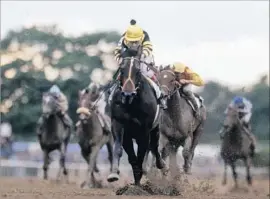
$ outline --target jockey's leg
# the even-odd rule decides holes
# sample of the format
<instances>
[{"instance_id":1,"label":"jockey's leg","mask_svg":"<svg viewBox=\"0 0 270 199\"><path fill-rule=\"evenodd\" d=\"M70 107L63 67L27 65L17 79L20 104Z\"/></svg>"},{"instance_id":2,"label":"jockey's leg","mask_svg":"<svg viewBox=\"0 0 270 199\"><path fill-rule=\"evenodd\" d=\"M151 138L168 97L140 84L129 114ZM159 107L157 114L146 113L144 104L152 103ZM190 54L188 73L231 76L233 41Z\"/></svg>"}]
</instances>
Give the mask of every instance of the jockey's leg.
<instances>
[{"instance_id":1,"label":"jockey's leg","mask_svg":"<svg viewBox=\"0 0 270 199\"><path fill-rule=\"evenodd\" d=\"M188 85L184 85L182 90L191 102L193 104L195 111L195 117L198 118L200 117L198 104L197 104L195 96L191 90L191 86L193 85L190 84L186 84Z\"/></svg>"},{"instance_id":2,"label":"jockey's leg","mask_svg":"<svg viewBox=\"0 0 270 199\"><path fill-rule=\"evenodd\" d=\"M251 149L253 152L254 153L256 142L255 137L251 132L251 127L250 120L252 113L246 113L241 120L243 123L243 125L244 131L250 140L251 142Z\"/></svg>"},{"instance_id":3,"label":"jockey's leg","mask_svg":"<svg viewBox=\"0 0 270 199\"><path fill-rule=\"evenodd\" d=\"M98 115L102 120L104 124L104 127L103 127L106 132L110 132L111 130L110 123L109 125L108 118L106 118L106 117L103 113L99 112L97 113Z\"/></svg>"},{"instance_id":4,"label":"jockey's leg","mask_svg":"<svg viewBox=\"0 0 270 199\"><path fill-rule=\"evenodd\" d=\"M109 94L108 101L109 105L111 105L112 99L117 87L118 87L119 83L117 82L115 82L109 90Z\"/></svg>"},{"instance_id":5,"label":"jockey's leg","mask_svg":"<svg viewBox=\"0 0 270 199\"><path fill-rule=\"evenodd\" d=\"M220 139L223 139L225 134L225 128L223 126L222 128L219 132Z\"/></svg>"},{"instance_id":6,"label":"jockey's leg","mask_svg":"<svg viewBox=\"0 0 270 199\"><path fill-rule=\"evenodd\" d=\"M141 67L141 72L146 76L150 78L154 83L156 83L157 86L160 87L159 82L157 80L155 72L148 67L146 64L151 64L153 63L153 58L150 54L150 56L146 57L144 61L145 62L147 63L145 64L146 63L141 63L140 69ZM157 97L157 101L161 108L166 109L167 109L167 100L161 95L160 97L156 96Z\"/></svg>"},{"instance_id":7,"label":"jockey's leg","mask_svg":"<svg viewBox=\"0 0 270 199\"><path fill-rule=\"evenodd\" d=\"M71 119L68 115L67 113L62 111L61 113L60 111L60 115L63 122L71 131L72 129L72 127L73 123Z\"/></svg>"}]
</instances>

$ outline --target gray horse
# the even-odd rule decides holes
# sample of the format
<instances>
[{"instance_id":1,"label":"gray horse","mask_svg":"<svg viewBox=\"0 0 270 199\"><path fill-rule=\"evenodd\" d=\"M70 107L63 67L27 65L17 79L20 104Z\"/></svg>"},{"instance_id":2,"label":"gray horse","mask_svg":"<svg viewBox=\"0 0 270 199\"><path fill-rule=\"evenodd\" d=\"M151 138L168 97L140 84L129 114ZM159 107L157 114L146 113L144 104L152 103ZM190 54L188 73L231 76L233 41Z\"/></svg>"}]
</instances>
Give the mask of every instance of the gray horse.
<instances>
[{"instance_id":1,"label":"gray horse","mask_svg":"<svg viewBox=\"0 0 270 199\"><path fill-rule=\"evenodd\" d=\"M251 140L247 136L244 131L245 130L242 125L239 119L237 110L233 109L230 109L227 115L223 124L223 128L220 130L224 132L224 136L222 141L221 150L221 156L224 161L224 174L222 183L224 186L227 182L227 166L230 165L232 170L233 178L234 178L235 186L236 188L238 185L237 178L238 176L236 172L236 162L239 158L243 160L246 168L246 179L248 184L251 185L252 183L252 178L250 172L251 160L253 155L251 148L250 149L251 144Z\"/></svg>"},{"instance_id":2,"label":"gray horse","mask_svg":"<svg viewBox=\"0 0 270 199\"><path fill-rule=\"evenodd\" d=\"M202 103L202 99L200 102L201 103L200 110L201 114L199 119L196 119L193 114L194 112L191 106L183 94L179 90L179 84L176 83L176 77L174 72L170 68L166 68L159 73L158 78L163 96L167 97L167 104L168 108L165 110L163 110L160 119L160 129L161 133L160 142L160 146L162 157L166 161L166 166L163 170L163 175L167 176L169 169L168 162L170 158L170 167L171 173L179 173L176 169L177 168L177 164L176 160L178 148L182 145L183 149L182 153L184 160L184 165L183 165L185 173L191 173L191 169L192 161L194 155L194 151L200 137L203 132L203 128L206 117L206 110ZM147 160L145 158L144 165L145 165ZM172 168L175 171L172 172Z\"/></svg>"},{"instance_id":3,"label":"gray horse","mask_svg":"<svg viewBox=\"0 0 270 199\"><path fill-rule=\"evenodd\" d=\"M70 129L66 127L58 114L58 109L57 100L52 93L44 93L42 100L43 101L42 106L43 114L45 119L42 125L38 125L37 132L40 145L44 155L44 163L43 167L44 175L44 179L48 179L48 173L47 175L48 168L50 161L49 153L55 150L60 150L60 167L57 179L60 179L62 172L67 178L68 172L65 165L66 150L70 139L71 132Z\"/></svg>"},{"instance_id":4,"label":"gray horse","mask_svg":"<svg viewBox=\"0 0 270 199\"><path fill-rule=\"evenodd\" d=\"M79 144L81 148L81 154L88 164L88 175L86 180L81 184L81 188L87 185L90 187L96 187L96 180L94 175L94 171L99 171L96 165L96 161L98 153L102 147L106 144L108 151L108 158L111 166L110 171L112 170L113 153L113 149L114 139L110 129L110 122L109 118L105 116L101 117L98 115L102 115L98 111L97 107L93 107L93 103L92 101L93 97L88 88L83 91L79 91L79 108L77 109L77 113L79 117L79 121L76 126L77 135L79 139Z\"/></svg>"}]
</instances>

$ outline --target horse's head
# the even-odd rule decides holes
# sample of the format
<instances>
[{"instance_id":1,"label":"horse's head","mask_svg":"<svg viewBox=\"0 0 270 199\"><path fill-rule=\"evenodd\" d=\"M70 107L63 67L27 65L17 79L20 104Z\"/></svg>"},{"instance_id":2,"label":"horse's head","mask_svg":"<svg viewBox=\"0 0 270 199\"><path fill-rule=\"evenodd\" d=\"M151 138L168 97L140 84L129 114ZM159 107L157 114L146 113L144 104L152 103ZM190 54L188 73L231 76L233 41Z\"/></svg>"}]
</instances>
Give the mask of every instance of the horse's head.
<instances>
[{"instance_id":1,"label":"horse's head","mask_svg":"<svg viewBox=\"0 0 270 199\"><path fill-rule=\"evenodd\" d=\"M238 111L234 108L229 108L223 124L223 126L226 131L230 131L239 125L240 125L240 121Z\"/></svg>"},{"instance_id":2,"label":"horse's head","mask_svg":"<svg viewBox=\"0 0 270 199\"><path fill-rule=\"evenodd\" d=\"M89 89L86 89L82 91L79 91L79 96L78 107L79 107L76 111L76 112L79 116L79 119L84 123L86 123L87 119L89 119L91 115L91 110L92 106L91 99L91 95L89 91Z\"/></svg>"},{"instance_id":3,"label":"horse's head","mask_svg":"<svg viewBox=\"0 0 270 199\"><path fill-rule=\"evenodd\" d=\"M158 76L158 80L161 87L161 91L163 96L167 96L170 97L176 90L179 85L176 80L176 76L172 69L168 66L162 69L161 70Z\"/></svg>"},{"instance_id":4,"label":"horse's head","mask_svg":"<svg viewBox=\"0 0 270 199\"><path fill-rule=\"evenodd\" d=\"M120 80L121 86L122 102L125 103L128 96L129 100L129 103L131 103L134 97L137 93L137 91L140 85L141 77L140 64L140 60L136 58L132 57L126 57L128 58L124 58L123 61L120 66Z\"/></svg>"},{"instance_id":5,"label":"horse's head","mask_svg":"<svg viewBox=\"0 0 270 199\"><path fill-rule=\"evenodd\" d=\"M47 93L43 93L42 100L42 111L44 115L48 116L52 114L56 114L54 113L58 112L58 108L57 101L59 96L58 95L54 93L46 92Z\"/></svg>"}]
</instances>

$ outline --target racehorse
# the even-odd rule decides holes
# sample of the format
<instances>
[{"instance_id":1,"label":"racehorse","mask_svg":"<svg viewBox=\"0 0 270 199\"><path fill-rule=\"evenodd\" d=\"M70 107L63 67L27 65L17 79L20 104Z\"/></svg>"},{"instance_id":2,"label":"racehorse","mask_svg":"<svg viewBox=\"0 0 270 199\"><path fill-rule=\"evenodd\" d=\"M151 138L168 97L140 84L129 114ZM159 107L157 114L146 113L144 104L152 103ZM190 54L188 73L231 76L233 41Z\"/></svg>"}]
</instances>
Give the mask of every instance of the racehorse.
<instances>
[{"instance_id":1,"label":"racehorse","mask_svg":"<svg viewBox=\"0 0 270 199\"><path fill-rule=\"evenodd\" d=\"M45 92L42 98L43 103L42 104L43 114L45 119L42 125L37 127L37 131L39 131L38 136L40 145L43 152L44 158L43 170L44 172L44 179L49 179L47 174L49 163L50 165L50 160L49 153L55 150L60 150L60 168L58 174L58 181L62 172L67 178L68 172L65 165L66 150L70 139L71 132L69 128L65 126L63 122L58 114L58 108L56 96L54 94Z\"/></svg>"},{"instance_id":2,"label":"racehorse","mask_svg":"<svg viewBox=\"0 0 270 199\"><path fill-rule=\"evenodd\" d=\"M93 100L92 102L94 96L92 96L93 92L88 89L83 90L85 91L79 91L79 97L77 113L79 117L79 121L76 126L77 135L79 139L79 144L81 148L81 153L83 157L88 164L88 177L81 185L83 188L86 184L90 187L96 187L96 181L94 175L94 171L99 172L99 169L97 168L96 161L98 153L102 147L106 144L108 151L108 157L112 170L113 148L114 138L112 134L110 126L111 126L109 118L106 118L106 122L104 117L99 117L99 113L97 107L93 105ZM110 125L107 127L104 125Z\"/></svg>"},{"instance_id":3,"label":"racehorse","mask_svg":"<svg viewBox=\"0 0 270 199\"><path fill-rule=\"evenodd\" d=\"M251 141L245 133L243 127L239 118L237 110L233 109L230 109L224 121L221 131L225 131L221 146L221 156L224 161L224 171L223 180L222 184L225 185L227 182L227 166L230 165L232 170L233 178L234 178L235 186L236 187L239 185L237 180L238 176L236 172L236 161L239 159L243 160L246 168L246 179L248 184L251 185L252 183L252 178L250 172L251 162L253 154L251 148Z\"/></svg>"},{"instance_id":4,"label":"racehorse","mask_svg":"<svg viewBox=\"0 0 270 199\"><path fill-rule=\"evenodd\" d=\"M141 61L135 57L126 57L120 65L120 84L113 94L111 105L112 130L116 133L116 138L114 152L113 171L108 177L108 182L117 181L119 178L119 162L122 155L122 145L128 156L128 160L132 167L134 177L135 185L139 185L143 174L142 166L146 152L150 148L156 159L156 164L157 168L161 169L164 167L164 163L158 150L159 138L159 125L158 121L160 109L158 103L155 93L149 79L143 75L140 69ZM134 138L138 146L137 155L135 155L132 138L133 140Z\"/></svg>"},{"instance_id":5,"label":"racehorse","mask_svg":"<svg viewBox=\"0 0 270 199\"><path fill-rule=\"evenodd\" d=\"M206 118L206 110L202 102L198 98L201 115L198 119L194 116L194 112L190 102L186 99L184 95L179 89L179 85L176 81L176 76L174 72L168 67L161 70L158 76L158 80L161 87L161 91L164 97L167 97L167 104L168 108L162 111L160 119L160 126L161 136L160 138L162 158L167 163L165 169L163 169L163 175L167 175L169 170L168 161L170 156L170 170L177 168L176 157L178 149L181 145L183 147L182 154L184 159L184 163L183 167L185 173L191 173L191 168L192 162L194 155L194 151L198 143L200 137L203 132L204 123Z\"/></svg>"}]
</instances>

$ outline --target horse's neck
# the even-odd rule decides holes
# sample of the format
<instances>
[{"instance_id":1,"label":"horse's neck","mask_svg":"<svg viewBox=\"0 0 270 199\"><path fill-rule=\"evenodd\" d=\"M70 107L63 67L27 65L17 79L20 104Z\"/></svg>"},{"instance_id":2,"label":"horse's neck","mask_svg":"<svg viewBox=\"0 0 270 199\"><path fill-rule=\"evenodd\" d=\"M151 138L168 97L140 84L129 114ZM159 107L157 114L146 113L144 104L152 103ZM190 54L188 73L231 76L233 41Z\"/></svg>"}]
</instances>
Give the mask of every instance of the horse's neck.
<instances>
[{"instance_id":1,"label":"horse's neck","mask_svg":"<svg viewBox=\"0 0 270 199\"><path fill-rule=\"evenodd\" d=\"M238 125L240 124L236 124L230 131L229 133L229 137L232 143L240 144L238 143L242 141L242 131L241 126Z\"/></svg>"},{"instance_id":2,"label":"horse's neck","mask_svg":"<svg viewBox=\"0 0 270 199\"><path fill-rule=\"evenodd\" d=\"M90 136L93 134L93 130L95 126L98 121L97 115L94 113L92 113L92 115L87 121L87 123L85 123L81 122L82 126L83 132L84 135L92 137Z\"/></svg>"},{"instance_id":3,"label":"horse's neck","mask_svg":"<svg viewBox=\"0 0 270 199\"><path fill-rule=\"evenodd\" d=\"M152 95L154 98L155 94L150 84L144 75L142 75L141 82L140 90L140 94L139 94L142 99L143 97L143 100L151 100L149 99Z\"/></svg>"},{"instance_id":4,"label":"horse's neck","mask_svg":"<svg viewBox=\"0 0 270 199\"><path fill-rule=\"evenodd\" d=\"M51 114L48 118L46 124L47 122L47 132L48 134L52 134L54 131L55 133L55 131L57 127L57 115L55 114Z\"/></svg>"},{"instance_id":5,"label":"horse's neck","mask_svg":"<svg viewBox=\"0 0 270 199\"><path fill-rule=\"evenodd\" d=\"M181 104L181 100L183 100L180 95L178 91L176 91L171 97L171 98L167 100L168 108L168 113L173 121L177 121L178 124L180 118L182 117L180 105Z\"/></svg>"}]
</instances>

